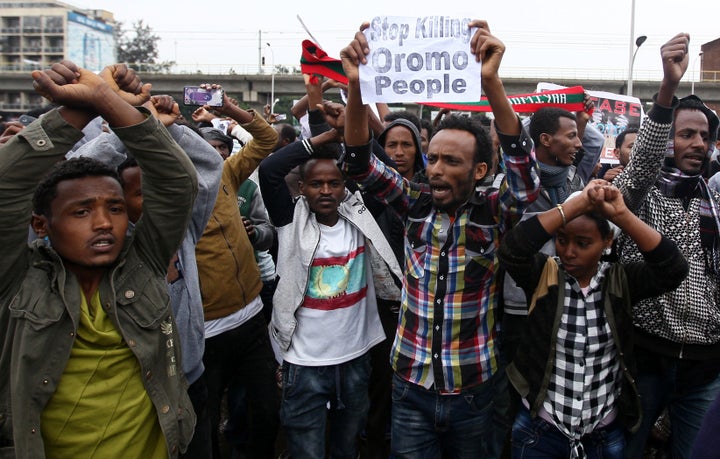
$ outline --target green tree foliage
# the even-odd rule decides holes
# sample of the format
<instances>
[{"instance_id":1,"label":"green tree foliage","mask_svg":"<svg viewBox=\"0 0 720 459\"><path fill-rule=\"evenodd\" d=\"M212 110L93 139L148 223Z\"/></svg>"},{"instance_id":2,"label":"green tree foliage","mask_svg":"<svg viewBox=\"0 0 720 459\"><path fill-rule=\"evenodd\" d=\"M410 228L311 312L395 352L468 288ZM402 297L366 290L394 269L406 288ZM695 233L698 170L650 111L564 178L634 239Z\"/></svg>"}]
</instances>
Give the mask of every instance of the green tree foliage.
<instances>
[{"instance_id":1,"label":"green tree foliage","mask_svg":"<svg viewBox=\"0 0 720 459\"><path fill-rule=\"evenodd\" d=\"M118 23L115 29L116 48L118 61L127 63L129 66L137 71L158 73L163 72L168 73L175 62L169 61L157 62L158 56L158 43L160 39L159 35L154 34L152 28L141 20L133 23L133 30L129 33L123 29L122 23Z\"/></svg>"}]
</instances>

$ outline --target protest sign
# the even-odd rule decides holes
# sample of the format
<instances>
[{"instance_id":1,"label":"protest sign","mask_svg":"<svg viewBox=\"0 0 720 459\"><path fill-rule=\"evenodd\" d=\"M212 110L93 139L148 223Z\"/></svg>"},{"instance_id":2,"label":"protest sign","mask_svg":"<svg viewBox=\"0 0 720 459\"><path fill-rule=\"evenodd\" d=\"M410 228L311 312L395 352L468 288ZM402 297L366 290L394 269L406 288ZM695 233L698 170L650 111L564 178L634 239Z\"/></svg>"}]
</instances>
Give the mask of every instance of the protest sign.
<instances>
[{"instance_id":1,"label":"protest sign","mask_svg":"<svg viewBox=\"0 0 720 459\"><path fill-rule=\"evenodd\" d=\"M613 152L615 147L615 137L629 127L639 128L644 114L643 108L640 99L636 97L601 91L587 91L596 106L588 125L599 130L605 136L605 142L600 158L601 163L615 164L619 162ZM537 84L537 92L543 92L563 88L563 86L542 82Z\"/></svg>"},{"instance_id":2,"label":"protest sign","mask_svg":"<svg viewBox=\"0 0 720 459\"><path fill-rule=\"evenodd\" d=\"M639 99L635 97L599 91L593 91L589 93L596 107L596 111L589 123L597 128L605 137L604 147L600 157L600 162L604 163L615 164L619 162L614 153L615 139L621 132L630 127L639 128L644 114L643 108Z\"/></svg>"},{"instance_id":3,"label":"protest sign","mask_svg":"<svg viewBox=\"0 0 720 459\"><path fill-rule=\"evenodd\" d=\"M366 65L360 65L359 72L362 97L364 103L424 102L428 101L449 102L476 101L481 98L480 65L470 51L470 40L475 30L468 27L470 19L445 16L408 17L386 16L376 16L370 23L370 27L364 31L370 50Z\"/></svg>"}]
</instances>

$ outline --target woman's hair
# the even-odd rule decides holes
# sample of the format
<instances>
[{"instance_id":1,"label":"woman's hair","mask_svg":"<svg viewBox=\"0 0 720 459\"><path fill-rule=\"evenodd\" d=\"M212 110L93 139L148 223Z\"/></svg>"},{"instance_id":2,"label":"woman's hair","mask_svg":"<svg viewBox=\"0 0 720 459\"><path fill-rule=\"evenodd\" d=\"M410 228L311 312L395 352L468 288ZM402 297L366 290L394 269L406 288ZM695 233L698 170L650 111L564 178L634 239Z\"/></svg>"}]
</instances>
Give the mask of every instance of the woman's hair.
<instances>
[{"instance_id":1,"label":"woman's hair","mask_svg":"<svg viewBox=\"0 0 720 459\"><path fill-rule=\"evenodd\" d=\"M589 212L584 214L582 214L595 222L603 240L611 239L614 237L614 233L607 219L600 214L596 212Z\"/></svg>"},{"instance_id":2,"label":"woman's hair","mask_svg":"<svg viewBox=\"0 0 720 459\"><path fill-rule=\"evenodd\" d=\"M589 212L580 216L585 216L595 222L602 239L605 241L609 239L615 239L616 233L609 221L600 214L596 212ZM619 258L616 247L616 241L613 242L610 253L603 253L600 259L602 261L615 262L619 261Z\"/></svg>"}]
</instances>

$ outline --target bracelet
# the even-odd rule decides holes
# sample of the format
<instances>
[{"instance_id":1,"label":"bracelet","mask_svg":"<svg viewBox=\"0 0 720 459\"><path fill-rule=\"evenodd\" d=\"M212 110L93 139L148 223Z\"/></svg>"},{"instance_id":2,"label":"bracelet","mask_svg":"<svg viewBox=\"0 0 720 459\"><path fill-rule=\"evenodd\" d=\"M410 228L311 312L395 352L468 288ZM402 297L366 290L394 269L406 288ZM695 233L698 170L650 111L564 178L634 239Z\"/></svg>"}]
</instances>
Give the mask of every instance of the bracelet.
<instances>
[{"instance_id":1,"label":"bracelet","mask_svg":"<svg viewBox=\"0 0 720 459\"><path fill-rule=\"evenodd\" d=\"M565 227L567 222L566 219L562 204L557 204L556 207L560 214L562 219L562 226Z\"/></svg>"}]
</instances>

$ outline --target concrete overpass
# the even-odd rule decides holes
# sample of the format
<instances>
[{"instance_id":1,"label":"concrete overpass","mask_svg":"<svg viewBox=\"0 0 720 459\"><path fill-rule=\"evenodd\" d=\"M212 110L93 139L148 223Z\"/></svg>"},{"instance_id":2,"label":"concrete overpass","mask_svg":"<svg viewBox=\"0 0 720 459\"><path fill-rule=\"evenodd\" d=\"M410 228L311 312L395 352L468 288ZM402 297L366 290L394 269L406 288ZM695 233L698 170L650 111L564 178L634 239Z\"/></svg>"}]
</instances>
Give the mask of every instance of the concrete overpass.
<instances>
[{"instance_id":1,"label":"concrete overpass","mask_svg":"<svg viewBox=\"0 0 720 459\"><path fill-rule=\"evenodd\" d=\"M263 74L208 75L202 74L142 74L143 81L153 83L153 94L171 94L179 100L183 86L205 83L217 83L222 85L230 96L234 97L245 106L260 109L270 101L272 81L271 75ZM41 101L33 94L30 76L25 72L0 72L0 111L7 114L22 113L38 105ZM299 98L306 92L301 74L276 74L274 78L274 90L275 98L288 97ZM588 80L556 79L549 82L567 86L583 85L586 89L622 94L626 93L626 82L615 80ZM695 93L715 109L720 111L720 81L701 81L694 84ZM508 94L521 94L534 92L538 79L504 78L505 87ZM650 101L659 86L659 81L635 81L633 83L634 94L644 102ZM682 81L677 94L684 95L691 93L691 81Z\"/></svg>"}]
</instances>

